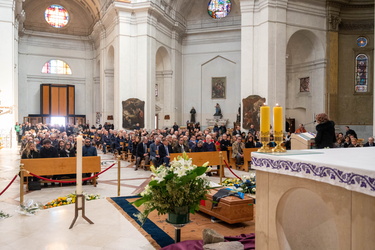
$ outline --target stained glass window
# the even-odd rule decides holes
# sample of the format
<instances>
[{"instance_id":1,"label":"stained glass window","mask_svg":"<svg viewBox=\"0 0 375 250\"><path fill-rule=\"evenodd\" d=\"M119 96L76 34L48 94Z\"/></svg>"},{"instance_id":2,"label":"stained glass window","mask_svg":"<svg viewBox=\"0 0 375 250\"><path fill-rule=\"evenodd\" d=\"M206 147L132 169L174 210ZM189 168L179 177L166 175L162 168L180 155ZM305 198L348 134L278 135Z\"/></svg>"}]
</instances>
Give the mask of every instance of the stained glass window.
<instances>
[{"instance_id":1,"label":"stained glass window","mask_svg":"<svg viewBox=\"0 0 375 250\"><path fill-rule=\"evenodd\" d=\"M230 0L211 0L208 4L208 13L212 18L216 19L220 19L225 17L230 13L232 4Z\"/></svg>"},{"instance_id":2,"label":"stained glass window","mask_svg":"<svg viewBox=\"0 0 375 250\"><path fill-rule=\"evenodd\" d=\"M51 74L63 74L68 75L72 74L72 72L68 64L65 62L61 60L54 60L54 59L45 63L42 69L42 73Z\"/></svg>"},{"instance_id":3,"label":"stained glass window","mask_svg":"<svg viewBox=\"0 0 375 250\"><path fill-rule=\"evenodd\" d=\"M356 56L356 60L355 77L355 92L367 92L368 90L368 59L367 55L363 54L360 54Z\"/></svg>"},{"instance_id":4,"label":"stained glass window","mask_svg":"<svg viewBox=\"0 0 375 250\"><path fill-rule=\"evenodd\" d=\"M367 44L367 39L364 37L358 37L357 40L357 46L361 47L365 47Z\"/></svg>"},{"instance_id":5,"label":"stained glass window","mask_svg":"<svg viewBox=\"0 0 375 250\"><path fill-rule=\"evenodd\" d=\"M66 9L63 7L55 4L50 6L45 10L45 19L52 27L59 28L66 26L69 20L69 15Z\"/></svg>"}]
</instances>

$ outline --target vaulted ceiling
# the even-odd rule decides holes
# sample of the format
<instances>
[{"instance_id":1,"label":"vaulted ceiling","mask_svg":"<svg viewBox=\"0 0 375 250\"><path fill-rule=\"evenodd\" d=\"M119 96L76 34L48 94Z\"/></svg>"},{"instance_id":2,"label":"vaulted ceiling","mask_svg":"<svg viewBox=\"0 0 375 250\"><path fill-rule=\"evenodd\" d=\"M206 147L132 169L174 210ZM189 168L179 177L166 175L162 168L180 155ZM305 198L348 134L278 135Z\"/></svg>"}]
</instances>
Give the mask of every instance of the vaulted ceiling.
<instances>
[{"instance_id":1,"label":"vaulted ceiling","mask_svg":"<svg viewBox=\"0 0 375 250\"><path fill-rule=\"evenodd\" d=\"M50 32L55 33L86 36L92 32L93 24L99 19L101 7L101 2L106 0L34 0L26 0L23 5L23 9L25 13L26 18L24 22L24 28L28 30ZM51 4L57 4L63 6L68 11L70 19L69 23L64 28L55 28L49 25L45 20L44 16L44 12Z\"/></svg>"}]
</instances>

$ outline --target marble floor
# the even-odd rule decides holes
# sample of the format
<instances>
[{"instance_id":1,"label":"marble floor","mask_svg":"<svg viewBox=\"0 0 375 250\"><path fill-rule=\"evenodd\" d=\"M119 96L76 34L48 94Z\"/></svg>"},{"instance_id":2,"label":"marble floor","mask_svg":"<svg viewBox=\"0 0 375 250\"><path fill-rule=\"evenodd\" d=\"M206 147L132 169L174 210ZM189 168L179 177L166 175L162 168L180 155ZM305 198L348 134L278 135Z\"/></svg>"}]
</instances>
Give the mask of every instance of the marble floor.
<instances>
[{"instance_id":1,"label":"marble floor","mask_svg":"<svg viewBox=\"0 0 375 250\"><path fill-rule=\"evenodd\" d=\"M74 217L74 205L69 205L38 211L37 215L31 216L21 215L15 211L19 203L19 194L20 190L18 177L5 193L0 196L0 211L10 214L10 218L0 220L0 250L23 249L34 250L45 249L57 250L74 249L153 249L155 248L142 236L134 226L121 215L113 205L104 198L117 196L117 166L115 166L100 176L97 187L90 185L83 186L83 192L91 194L99 194L101 199L86 202L86 216L93 221L93 225L87 223L83 218L79 217L73 228L68 229ZM134 172L134 166L125 161L121 161L121 196L135 195L150 177L150 171L139 170ZM0 149L0 193L18 172L20 159L17 149ZM75 192L75 186L49 186L41 190L27 192L24 199L37 201L44 204L60 196L64 196ZM114 156L110 154L100 154L102 161L102 169L106 168L115 162ZM212 182L219 182L219 177L209 177ZM225 174L228 178L233 176L227 169ZM241 176L244 172L236 171Z\"/></svg>"}]
</instances>

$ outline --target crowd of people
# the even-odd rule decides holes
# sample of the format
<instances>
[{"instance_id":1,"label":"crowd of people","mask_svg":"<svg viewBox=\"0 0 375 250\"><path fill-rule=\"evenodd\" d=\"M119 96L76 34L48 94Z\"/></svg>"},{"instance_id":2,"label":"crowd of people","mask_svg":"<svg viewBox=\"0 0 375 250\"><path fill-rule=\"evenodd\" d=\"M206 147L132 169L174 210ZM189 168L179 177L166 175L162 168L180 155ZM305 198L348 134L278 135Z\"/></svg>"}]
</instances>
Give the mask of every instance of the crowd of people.
<instances>
[{"instance_id":1,"label":"crowd of people","mask_svg":"<svg viewBox=\"0 0 375 250\"><path fill-rule=\"evenodd\" d=\"M136 129L132 131L128 131L121 129L115 130L112 124L107 123L103 126L95 127L91 127L86 124L83 125L51 126L44 124L39 124L32 126L28 123L20 125L16 124L16 126L21 126L20 135L23 139L19 141L22 143L21 150L22 158L31 158L74 157L76 154L76 141L77 135L81 134L85 139L85 143L83 151L84 156L97 156L97 149L102 151L105 155L108 151L111 153L121 153L121 151L131 152L135 160L135 170L139 169L141 161L144 160L146 166L151 161L155 167L162 164L169 165L170 157L170 153L219 151L228 151L228 147L232 147L232 155L227 156L236 159L236 164L240 165L243 161L243 148L255 148L263 146L259 140L259 133L252 124L248 132L241 131L240 126L237 126L233 129L228 129L224 126L219 126L215 125L212 129L208 128L202 131L200 127L199 123L181 128L176 123L170 128L150 130L142 129ZM317 126L318 133L317 138L317 142L322 147L356 147L361 146L358 142L356 133L348 127L345 135L342 133L334 134L334 138L330 136L319 134L318 125L328 126L331 132L333 124L323 125L328 121L327 117L323 117L324 119L319 122ZM290 132L285 138L285 146L290 150ZM370 137L368 142L362 146L374 146L374 138ZM297 132L304 132L306 131L301 123ZM328 141L327 145L323 145L319 136ZM269 146L276 146L271 134L271 139Z\"/></svg>"}]
</instances>

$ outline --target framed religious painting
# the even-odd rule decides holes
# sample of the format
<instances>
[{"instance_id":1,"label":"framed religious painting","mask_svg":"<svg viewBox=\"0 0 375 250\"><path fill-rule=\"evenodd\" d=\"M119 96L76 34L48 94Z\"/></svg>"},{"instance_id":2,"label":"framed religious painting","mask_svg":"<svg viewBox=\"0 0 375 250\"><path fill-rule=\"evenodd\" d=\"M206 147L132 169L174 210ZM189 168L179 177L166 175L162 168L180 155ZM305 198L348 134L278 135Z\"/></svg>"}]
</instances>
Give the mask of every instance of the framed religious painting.
<instances>
[{"instance_id":1,"label":"framed religious painting","mask_svg":"<svg viewBox=\"0 0 375 250\"><path fill-rule=\"evenodd\" d=\"M212 77L212 99L225 99L226 97L226 77Z\"/></svg>"},{"instance_id":2,"label":"framed religious painting","mask_svg":"<svg viewBox=\"0 0 375 250\"><path fill-rule=\"evenodd\" d=\"M310 92L310 78L308 77L303 77L305 78L300 78L300 92Z\"/></svg>"}]
</instances>

